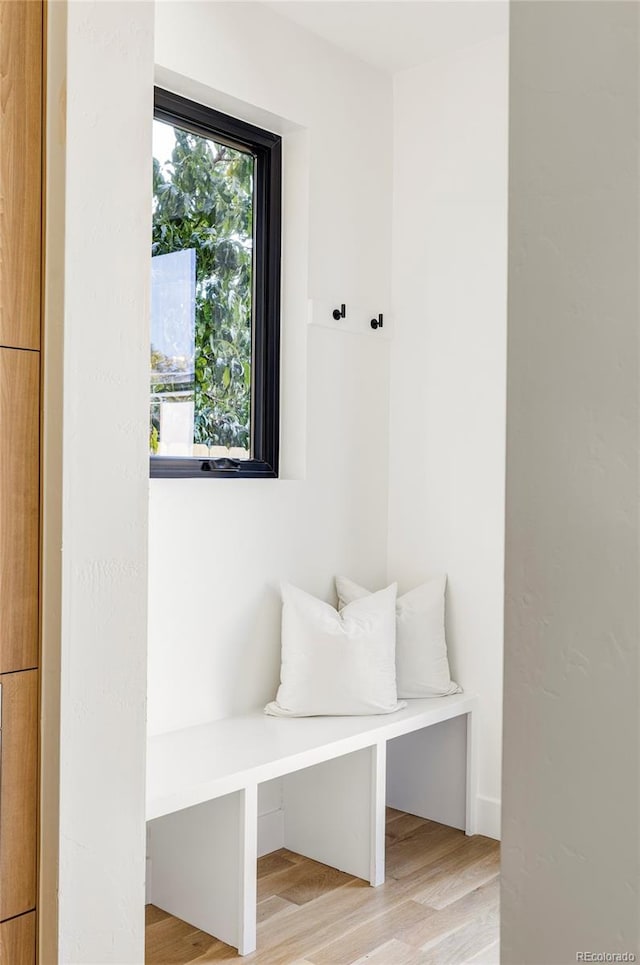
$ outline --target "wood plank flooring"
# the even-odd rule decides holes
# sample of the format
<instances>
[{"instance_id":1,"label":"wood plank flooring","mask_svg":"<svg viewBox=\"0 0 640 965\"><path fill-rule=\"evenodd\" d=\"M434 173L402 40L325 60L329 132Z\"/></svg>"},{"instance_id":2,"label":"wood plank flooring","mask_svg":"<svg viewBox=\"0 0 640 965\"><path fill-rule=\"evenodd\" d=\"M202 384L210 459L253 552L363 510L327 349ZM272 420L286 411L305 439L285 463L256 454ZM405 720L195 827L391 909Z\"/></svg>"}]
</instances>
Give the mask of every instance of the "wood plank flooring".
<instances>
[{"instance_id":1,"label":"wood plank flooring","mask_svg":"<svg viewBox=\"0 0 640 965\"><path fill-rule=\"evenodd\" d=\"M151 905L147 906L146 965L190 965L241 961L250 965L403 965L498 965L499 875L499 843L481 836L466 838L462 832L388 808L387 819L387 881L375 890L360 880L284 849L261 858L258 863L258 951L241 959L232 948Z\"/></svg>"}]
</instances>

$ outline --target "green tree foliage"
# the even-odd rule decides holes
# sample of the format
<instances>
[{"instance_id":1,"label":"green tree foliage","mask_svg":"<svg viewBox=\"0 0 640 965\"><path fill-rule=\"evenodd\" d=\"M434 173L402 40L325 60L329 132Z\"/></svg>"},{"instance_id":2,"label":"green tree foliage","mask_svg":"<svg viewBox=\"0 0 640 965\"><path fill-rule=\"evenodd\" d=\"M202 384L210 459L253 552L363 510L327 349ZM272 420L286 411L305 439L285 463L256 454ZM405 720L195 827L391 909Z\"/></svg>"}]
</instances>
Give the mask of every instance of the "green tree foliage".
<instances>
[{"instance_id":1,"label":"green tree foliage","mask_svg":"<svg viewBox=\"0 0 640 965\"><path fill-rule=\"evenodd\" d=\"M163 164L154 157L153 172L154 212L152 254L157 255L193 248L196 254L195 382L194 388L195 414L194 442L208 445L240 446L248 449L250 444L252 243L253 157L174 127L175 145L170 162Z\"/></svg>"}]
</instances>

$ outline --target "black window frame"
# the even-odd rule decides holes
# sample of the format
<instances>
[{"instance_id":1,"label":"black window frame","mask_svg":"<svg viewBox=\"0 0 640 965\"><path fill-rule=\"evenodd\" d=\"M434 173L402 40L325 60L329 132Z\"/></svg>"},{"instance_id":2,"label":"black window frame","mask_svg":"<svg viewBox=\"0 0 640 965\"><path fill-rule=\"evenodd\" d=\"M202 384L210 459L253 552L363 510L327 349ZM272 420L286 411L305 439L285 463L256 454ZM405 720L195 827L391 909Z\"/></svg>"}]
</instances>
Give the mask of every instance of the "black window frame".
<instances>
[{"instance_id":1,"label":"black window frame","mask_svg":"<svg viewBox=\"0 0 640 965\"><path fill-rule=\"evenodd\" d=\"M156 86L154 92L154 118L234 148L249 151L255 157L254 200L253 295L252 302L251 459L150 456L150 477L155 478L278 478L279 467L281 230L282 212L282 152L280 136Z\"/></svg>"}]
</instances>

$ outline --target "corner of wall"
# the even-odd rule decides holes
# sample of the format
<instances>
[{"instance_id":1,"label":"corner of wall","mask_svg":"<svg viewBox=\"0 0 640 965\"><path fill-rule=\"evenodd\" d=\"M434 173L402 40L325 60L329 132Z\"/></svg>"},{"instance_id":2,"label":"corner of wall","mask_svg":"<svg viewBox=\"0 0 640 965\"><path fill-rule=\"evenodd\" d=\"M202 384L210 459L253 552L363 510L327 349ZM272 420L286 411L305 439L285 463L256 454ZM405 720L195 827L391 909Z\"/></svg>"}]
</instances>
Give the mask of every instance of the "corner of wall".
<instances>
[{"instance_id":1,"label":"corner of wall","mask_svg":"<svg viewBox=\"0 0 640 965\"><path fill-rule=\"evenodd\" d=\"M67 3L46 3L45 104L45 214L44 261L45 269L42 383L43 414L42 437L42 540L41 607L42 613L40 843L39 904L39 961L52 962L58 959L58 914L60 747L61 598L62 492L63 455L62 447L63 377L64 364L63 331L53 320L64 316L65 149L66 145L66 51Z\"/></svg>"}]
</instances>

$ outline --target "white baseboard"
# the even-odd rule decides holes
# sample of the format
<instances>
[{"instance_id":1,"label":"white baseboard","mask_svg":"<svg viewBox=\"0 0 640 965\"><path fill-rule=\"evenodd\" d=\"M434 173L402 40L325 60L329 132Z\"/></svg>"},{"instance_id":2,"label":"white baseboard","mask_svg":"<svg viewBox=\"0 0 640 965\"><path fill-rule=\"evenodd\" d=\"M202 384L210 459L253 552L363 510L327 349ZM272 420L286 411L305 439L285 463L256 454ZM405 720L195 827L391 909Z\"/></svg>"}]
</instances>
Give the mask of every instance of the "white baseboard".
<instances>
[{"instance_id":1,"label":"white baseboard","mask_svg":"<svg viewBox=\"0 0 640 965\"><path fill-rule=\"evenodd\" d=\"M478 795L476 801L476 833L498 840L501 840L501 801L497 799L485 797Z\"/></svg>"},{"instance_id":2,"label":"white baseboard","mask_svg":"<svg viewBox=\"0 0 640 965\"><path fill-rule=\"evenodd\" d=\"M258 857L262 856L284 847L284 810L281 808L258 816L257 838L258 844Z\"/></svg>"}]
</instances>

